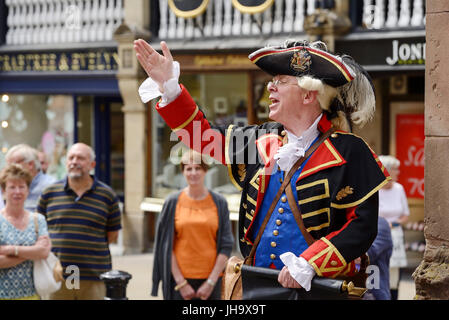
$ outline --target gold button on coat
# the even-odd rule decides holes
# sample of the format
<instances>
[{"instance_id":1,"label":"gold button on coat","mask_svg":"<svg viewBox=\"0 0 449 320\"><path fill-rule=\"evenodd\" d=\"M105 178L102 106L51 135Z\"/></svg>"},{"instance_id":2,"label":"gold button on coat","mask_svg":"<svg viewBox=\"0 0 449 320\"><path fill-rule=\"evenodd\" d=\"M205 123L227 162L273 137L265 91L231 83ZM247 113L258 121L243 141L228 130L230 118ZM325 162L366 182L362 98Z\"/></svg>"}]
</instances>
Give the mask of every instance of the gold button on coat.
<instances>
[{"instance_id":1,"label":"gold button on coat","mask_svg":"<svg viewBox=\"0 0 449 320\"><path fill-rule=\"evenodd\" d=\"M273 241L272 243L271 241L271 246L274 247L278 246L277 245L277 243Z\"/></svg>"},{"instance_id":2,"label":"gold button on coat","mask_svg":"<svg viewBox=\"0 0 449 320\"><path fill-rule=\"evenodd\" d=\"M282 207L278 209L278 212L282 214L284 211L284 209Z\"/></svg>"},{"instance_id":3,"label":"gold button on coat","mask_svg":"<svg viewBox=\"0 0 449 320\"><path fill-rule=\"evenodd\" d=\"M284 130L282 130L281 133L282 136L285 136L286 135L286 131Z\"/></svg>"},{"instance_id":4,"label":"gold button on coat","mask_svg":"<svg viewBox=\"0 0 449 320\"><path fill-rule=\"evenodd\" d=\"M333 262L332 260L330 264L332 265L330 266L337 266L338 262L337 264L337 261L333 260Z\"/></svg>"},{"instance_id":5,"label":"gold button on coat","mask_svg":"<svg viewBox=\"0 0 449 320\"><path fill-rule=\"evenodd\" d=\"M276 223L278 226L282 224L282 221L278 219L277 218Z\"/></svg>"},{"instance_id":6,"label":"gold button on coat","mask_svg":"<svg viewBox=\"0 0 449 320\"><path fill-rule=\"evenodd\" d=\"M339 136L335 133L334 133L330 135L332 136L330 137L335 138Z\"/></svg>"},{"instance_id":7,"label":"gold button on coat","mask_svg":"<svg viewBox=\"0 0 449 320\"><path fill-rule=\"evenodd\" d=\"M271 254L270 257L272 260L276 259L276 255L275 254Z\"/></svg>"},{"instance_id":8,"label":"gold button on coat","mask_svg":"<svg viewBox=\"0 0 449 320\"><path fill-rule=\"evenodd\" d=\"M281 199L281 201L285 203L287 200L287 199L284 195Z\"/></svg>"},{"instance_id":9,"label":"gold button on coat","mask_svg":"<svg viewBox=\"0 0 449 320\"><path fill-rule=\"evenodd\" d=\"M274 236L278 236L279 232L278 230L274 230L273 233Z\"/></svg>"}]
</instances>

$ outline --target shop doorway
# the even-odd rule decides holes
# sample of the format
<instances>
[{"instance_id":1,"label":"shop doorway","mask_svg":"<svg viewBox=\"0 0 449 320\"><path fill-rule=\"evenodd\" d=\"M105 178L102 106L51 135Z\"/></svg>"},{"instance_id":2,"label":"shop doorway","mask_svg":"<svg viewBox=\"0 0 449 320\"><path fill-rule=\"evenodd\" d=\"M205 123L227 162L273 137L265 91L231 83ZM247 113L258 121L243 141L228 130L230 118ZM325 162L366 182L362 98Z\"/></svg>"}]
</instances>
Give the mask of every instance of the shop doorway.
<instances>
[{"instance_id":1,"label":"shop doorway","mask_svg":"<svg viewBox=\"0 0 449 320\"><path fill-rule=\"evenodd\" d=\"M100 180L112 187L119 197L122 202L124 201L124 118L121 109L123 105L121 98L117 97L79 96L76 100L76 128L75 141L83 142L92 146L95 152L97 164L95 170L95 176Z\"/></svg>"}]
</instances>

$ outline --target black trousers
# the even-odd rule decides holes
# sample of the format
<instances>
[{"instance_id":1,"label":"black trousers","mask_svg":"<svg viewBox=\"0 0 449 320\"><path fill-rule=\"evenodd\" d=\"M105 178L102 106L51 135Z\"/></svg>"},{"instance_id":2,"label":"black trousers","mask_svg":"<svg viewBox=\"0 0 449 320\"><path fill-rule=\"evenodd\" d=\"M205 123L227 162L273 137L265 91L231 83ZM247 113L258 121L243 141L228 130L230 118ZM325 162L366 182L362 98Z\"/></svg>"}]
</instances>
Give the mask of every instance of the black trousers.
<instances>
[{"instance_id":1,"label":"black trousers","mask_svg":"<svg viewBox=\"0 0 449 320\"><path fill-rule=\"evenodd\" d=\"M221 298L221 276L217 281L217 282L211 294L208 299L209 300L220 300ZM207 279L186 279L191 286L196 292L198 289ZM176 285L175 280L171 282L175 284L172 288L173 295L173 300L183 300L183 298L179 291L174 291L174 286ZM194 298L191 300L201 300L198 298Z\"/></svg>"}]
</instances>

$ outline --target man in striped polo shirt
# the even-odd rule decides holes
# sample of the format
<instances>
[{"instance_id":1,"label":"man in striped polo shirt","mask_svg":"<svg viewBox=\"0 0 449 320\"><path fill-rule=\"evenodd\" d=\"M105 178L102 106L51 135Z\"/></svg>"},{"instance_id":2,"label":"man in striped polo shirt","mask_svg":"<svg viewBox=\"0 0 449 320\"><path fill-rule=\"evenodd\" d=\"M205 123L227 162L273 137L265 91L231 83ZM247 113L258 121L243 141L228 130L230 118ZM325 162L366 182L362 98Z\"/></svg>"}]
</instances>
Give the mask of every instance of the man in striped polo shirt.
<instances>
[{"instance_id":1,"label":"man in striped polo shirt","mask_svg":"<svg viewBox=\"0 0 449 320\"><path fill-rule=\"evenodd\" d=\"M46 216L49 232L52 242L52 251L58 256L65 271L64 276L66 280L78 267L80 277L79 288L67 287L64 281L60 290L53 294L49 299L60 300L94 300L103 299L106 293L104 283L99 279L99 275L112 269L111 258L108 244L116 241L121 224L121 214L119 206L119 199L113 190L105 184L88 173L96 167L95 154L91 147L82 143L76 143L70 149L67 154L66 168L68 173L67 178L49 186L43 193L39 200L37 210Z\"/></svg>"}]
</instances>

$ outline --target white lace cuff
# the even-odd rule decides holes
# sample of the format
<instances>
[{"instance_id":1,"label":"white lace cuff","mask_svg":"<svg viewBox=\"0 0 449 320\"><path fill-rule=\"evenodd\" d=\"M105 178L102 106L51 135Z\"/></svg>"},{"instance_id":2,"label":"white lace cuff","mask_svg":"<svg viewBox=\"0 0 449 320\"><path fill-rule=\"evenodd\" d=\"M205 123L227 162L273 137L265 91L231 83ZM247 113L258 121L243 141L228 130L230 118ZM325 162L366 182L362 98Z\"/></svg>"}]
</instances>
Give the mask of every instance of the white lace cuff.
<instances>
[{"instance_id":1,"label":"white lace cuff","mask_svg":"<svg viewBox=\"0 0 449 320\"><path fill-rule=\"evenodd\" d=\"M280 259L288 269L290 274L306 291L310 291L311 287L312 278L317 274L313 268L304 258L295 256L292 252L287 252L280 255Z\"/></svg>"},{"instance_id":2,"label":"white lace cuff","mask_svg":"<svg viewBox=\"0 0 449 320\"><path fill-rule=\"evenodd\" d=\"M141 99L144 104L155 98L162 96L162 100L159 104L160 107L166 106L173 101L180 95L181 91L179 84L180 66L178 62L174 60L173 65L173 77L165 82L163 85L164 89L164 93L160 92L158 84L151 78L147 78L140 86L138 91Z\"/></svg>"}]
</instances>

